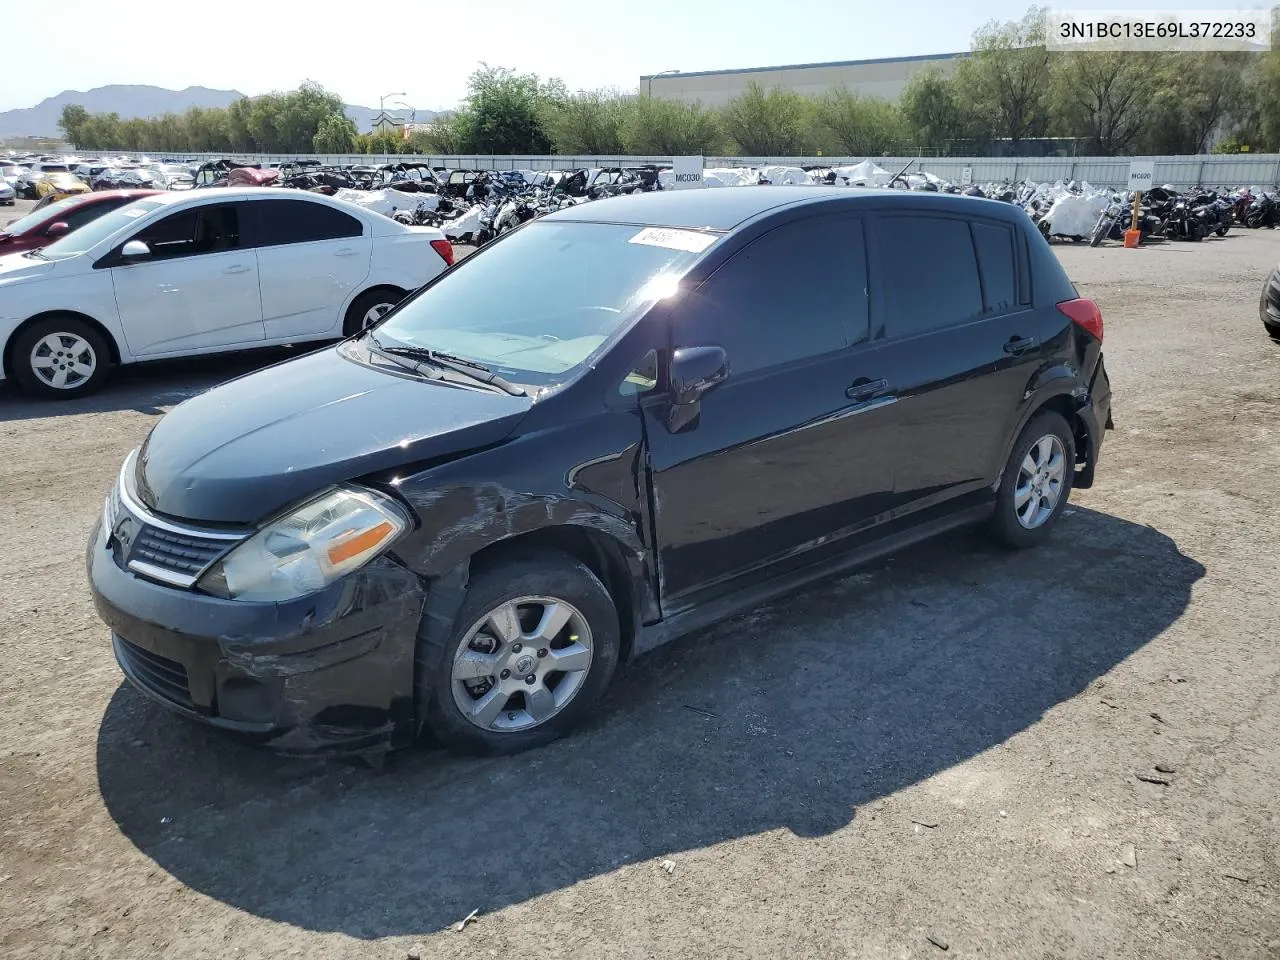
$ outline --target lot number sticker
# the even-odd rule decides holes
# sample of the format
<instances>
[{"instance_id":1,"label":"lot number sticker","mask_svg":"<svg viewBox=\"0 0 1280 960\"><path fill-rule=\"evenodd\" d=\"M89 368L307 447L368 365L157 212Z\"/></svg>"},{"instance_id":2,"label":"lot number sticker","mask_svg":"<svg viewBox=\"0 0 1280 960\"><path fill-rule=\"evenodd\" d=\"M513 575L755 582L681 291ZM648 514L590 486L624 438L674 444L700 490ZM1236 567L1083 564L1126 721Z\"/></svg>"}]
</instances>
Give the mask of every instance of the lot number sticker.
<instances>
[{"instance_id":1,"label":"lot number sticker","mask_svg":"<svg viewBox=\"0 0 1280 960\"><path fill-rule=\"evenodd\" d=\"M713 235L695 231L664 228L646 228L638 233L629 240L630 243L654 246L675 250L699 253L708 248L717 238Z\"/></svg>"}]
</instances>

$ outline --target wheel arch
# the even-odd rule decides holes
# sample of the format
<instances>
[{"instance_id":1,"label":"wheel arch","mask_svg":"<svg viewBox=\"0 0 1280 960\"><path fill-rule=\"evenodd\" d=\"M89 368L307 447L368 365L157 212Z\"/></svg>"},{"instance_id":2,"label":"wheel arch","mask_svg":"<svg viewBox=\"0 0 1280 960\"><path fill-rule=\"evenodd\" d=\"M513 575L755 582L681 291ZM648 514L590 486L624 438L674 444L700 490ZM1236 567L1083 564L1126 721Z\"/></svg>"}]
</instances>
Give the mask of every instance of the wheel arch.
<instances>
[{"instance_id":1,"label":"wheel arch","mask_svg":"<svg viewBox=\"0 0 1280 960\"><path fill-rule=\"evenodd\" d=\"M542 527L495 541L480 549L469 558L469 578L511 556L527 551L546 550L562 552L581 562L596 575L609 593L618 612L621 637L620 660L624 662L631 657L636 635L639 629L644 601L635 577L630 572L628 561L629 548L610 533L591 527L571 522Z\"/></svg>"},{"instance_id":2,"label":"wheel arch","mask_svg":"<svg viewBox=\"0 0 1280 960\"><path fill-rule=\"evenodd\" d=\"M350 335L349 327L351 319L350 313L358 301L370 294L384 292L391 292L397 294L396 301L397 303L409 296L412 291L394 283L386 282L379 282L370 284L360 289L349 298L342 309L342 324L344 336Z\"/></svg>"},{"instance_id":3,"label":"wheel arch","mask_svg":"<svg viewBox=\"0 0 1280 960\"><path fill-rule=\"evenodd\" d=\"M1061 415L1070 427L1075 444L1076 470L1073 485L1081 490L1092 485L1095 458L1094 438L1090 435L1090 426L1080 411L1087 399L1077 396L1076 378L1063 375L1044 381L1026 403L1023 412L1007 440L995 486L998 487L1013 448L1026 425L1040 412L1050 410Z\"/></svg>"},{"instance_id":4,"label":"wheel arch","mask_svg":"<svg viewBox=\"0 0 1280 960\"><path fill-rule=\"evenodd\" d=\"M13 355L16 343L22 333L38 322L56 317L70 317L87 324L102 336L108 347L111 362L118 365L123 361L120 347L112 333L100 322L88 315L74 310L55 310L44 311L26 319L11 333L5 345L2 359L5 378L11 378L14 372L13 363Z\"/></svg>"}]
</instances>

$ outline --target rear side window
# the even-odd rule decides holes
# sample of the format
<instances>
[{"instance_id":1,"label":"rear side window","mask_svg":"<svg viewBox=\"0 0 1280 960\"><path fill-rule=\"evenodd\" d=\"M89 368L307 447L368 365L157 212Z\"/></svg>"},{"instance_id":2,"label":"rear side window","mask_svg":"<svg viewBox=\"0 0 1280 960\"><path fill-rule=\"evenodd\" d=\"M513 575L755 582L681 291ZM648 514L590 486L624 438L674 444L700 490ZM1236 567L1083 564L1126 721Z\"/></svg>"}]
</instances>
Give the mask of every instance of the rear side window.
<instances>
[{"instance_id":1,"label":"rear side window","mask_svg":"<svg viewBox=\"0 0 1280 960\"><path fill-rule=\"evenodd\" d=\"M297 200L273 200L257 200L251 204L258 216L258 244L264 246L312 242L357 237L362 235L363 225L358 219L321 203Z\"/></svg>"},{"instance_id":2,"label":"rear side window","mask_svg":"<svg viewBox=\"0 0 1280 960\"><path fill-rule=\"evenodd\" d=\"M977 262L969 223L959 219L923 216L885 216L877 219L876 230L884 295L888 316L888 336L895 338L911 336L957 325L982 316L984 307Z\"/></svg>"},{"instance_id":3,"label":"rear side window","mask_svg":"<svg viewBox=\"0 0 1280 960\"><path fill-rule=\"evenodd\" d=\"M1009 227L973 221L971 225L980 268L987 312L995 314L1008 312L1014 309L1017 303L1017 259L1015 250L1013 230Z\"/></svg>"},{"instance_id":4,"label":"rear side window","mask_svg":"<svg viewBox=\"0 0 1280 960\"><path fill-rule=\"evenodd\" d=\"M867 338L869 325L866 286L866 262L862 221L842 216L825 216L787 223L758 238L717 270L681 307L674 322L677 345L718 344L725 349L733 372L743 373L837 350Z\"/></svg>"}]
</instances>

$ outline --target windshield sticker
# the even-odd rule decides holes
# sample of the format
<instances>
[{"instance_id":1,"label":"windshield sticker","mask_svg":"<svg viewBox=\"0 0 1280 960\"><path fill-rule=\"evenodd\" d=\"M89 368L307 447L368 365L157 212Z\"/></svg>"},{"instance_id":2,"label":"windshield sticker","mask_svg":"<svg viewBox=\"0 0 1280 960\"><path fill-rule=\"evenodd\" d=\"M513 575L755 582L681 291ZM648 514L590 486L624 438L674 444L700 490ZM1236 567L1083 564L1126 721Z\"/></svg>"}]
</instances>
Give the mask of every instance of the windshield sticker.
<instances>
[{"instance_id":1,"label":"windshield sticker","mask_svg":"<svg viewBox=\"0 0 1280 960\"><path fill-rule=\"evenodd\" d=\"M148 212L146 209L135 209L125 208L120 211L121 215L130 218L134 218L142 216Z\"/></svg>"},{"instance_id":2,"label":"windshield sticker","mask_svg":"<svg viewBox=\"0 0 1280 960\"><path fill-rule=\"evenodd\" d=\"M704 251L718 238L714 235L688 230L650 227L641 231L630 239L629 243L655 246L670 249L698 253Z\"/></svg>"}]
</instances>

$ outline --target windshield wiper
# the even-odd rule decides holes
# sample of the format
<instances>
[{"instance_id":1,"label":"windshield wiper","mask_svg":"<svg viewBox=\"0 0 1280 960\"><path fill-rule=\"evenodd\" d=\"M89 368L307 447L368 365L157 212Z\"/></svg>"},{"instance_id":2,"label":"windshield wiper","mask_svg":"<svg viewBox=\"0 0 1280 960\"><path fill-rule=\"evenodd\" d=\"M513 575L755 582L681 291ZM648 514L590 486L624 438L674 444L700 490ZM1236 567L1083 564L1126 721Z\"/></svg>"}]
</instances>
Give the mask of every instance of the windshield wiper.
<instances>
[{"instance_id":1,"label":"windshield wiper","mask_svg":"<svg viewBox=\"0 0 1280 960\"><path fill-rule=\"evenodd\" d=\"M38 250L33 250L24 252L23 256L29 258L49 261L51 259L49 258Z\"/></svg>"},{"instance_id":2,"label":"windshield wiper","mask_svg":"<svg viewBox=\"0 0 1280 960\"><path fill-rule=\"evenodd\" d=\"M525 396L526 392L523 388L494 373L487 367L475 361L423 347L391 345L384 345L371 332L367 337L373 345L370 349L390 359L402 358L422 362L463 375L469 379L494 387L512 396Z\"/></svg>"}]
</instances>

